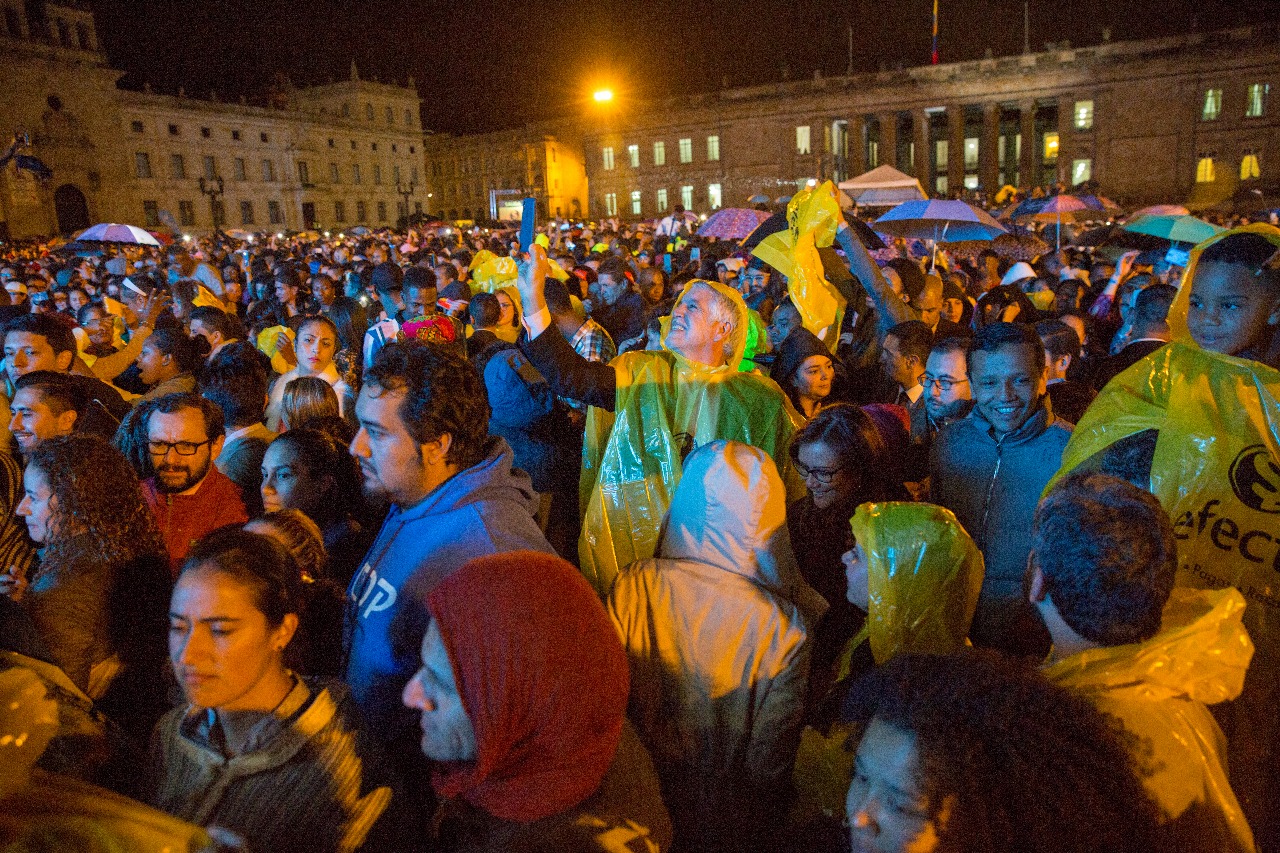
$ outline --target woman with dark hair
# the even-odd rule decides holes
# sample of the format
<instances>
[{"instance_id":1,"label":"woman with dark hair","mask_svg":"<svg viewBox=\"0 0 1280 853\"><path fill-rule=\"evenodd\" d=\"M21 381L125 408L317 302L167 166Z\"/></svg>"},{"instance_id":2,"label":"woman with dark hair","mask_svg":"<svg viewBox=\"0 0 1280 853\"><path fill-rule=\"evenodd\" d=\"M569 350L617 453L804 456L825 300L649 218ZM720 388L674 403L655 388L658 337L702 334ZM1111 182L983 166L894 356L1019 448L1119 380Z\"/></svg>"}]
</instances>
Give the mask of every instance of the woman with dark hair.
<instances>
[{"instance_id":1,"label":"woman with dark hair","mask_svg":"<svg viewBox=\"0 0 1280 853\"><path fill-rule=\"evenodd\" d=\"M974 312L976 329L997 322L1013 322L1033 324L1039 320L1040 314L1026 294L1015 284L996 286L982 296L978 302Z\"/></svg>"},{"instance_id":2,"label":"woman with dark hair","mask_svg":"<svg viewBox=\"0 0 1280 853\"><path fill-rule=\"evenodd\" d=\"M289 669L286 656L305 612L307 594L300 570L286 549L271 537L234 528L216 531L193 547L178 578L169 607L169 658L187 704L168 713L157 727L153 741L154 805L180 818L230 831L261 850L306 853L410 849L392 777L371 739L358 730L346 688L338 682L306 682Z\"/></svg>"},{"instance_id":3,"label":"woman with dark hair","mask_svg":"<svg viewBox=\"0 0 1280 853\"><path fill-rule=\"evenodd\" d=\"M25 519L31 540L43 547L42 558L29 580L11 593L28 611L51 655L72 681L131 734L142 739L167 706L164 676L164 609L171 585L165 548L134 471L121 453L96 436L77 433L40 442L29 453L23 478L25 495L16 512Z\"/></svg>"},{"instance_id":4,"label":"woman with dark hair","mask_svg":"<svg viewBox=\"0 0 1280 853\"><path fill-rule=\"evenodd\" d=\"M798 412L807 420L815 416L819 410L829 399L835 374L834 365L829 349L811 332L803 328L797 328L790 333L778 348L770 373L771 378L780 386Z\"/></svg>"},{"instance_id":5,"label":"woman with dark hair","mask_svg":"<svg viewBox=\"0 0 1280 853\"><path fill-rule=\"evenodd\" d=\"M288 509L300 510L320 528L328 557L324 575L345 586L370 543L370 533L356 520L360 515L360 476L354 458L327 432L303 427L283 433L272 442L263 458L261 494L264 508L268 513Z\"/></svg>"},{"instance_id":6,"label":"woman with dark hair","mask_svg":"<svg viewBox=\"0 0 1280 853\"><path fill-rule=\"evenodd\" d=\"M926 850L945 853L1146 853L1169 848L1159 828L1159 812L1145 790L1121 729L1082 696L1051 684L1039 672L996 655L971 652L944 656L903 654L872 674L852 692L846 704L846 718L866 725L856 756L854 776L846 797L846 818L853 850L891 853Z\"/></svg>"},{"instance_id":7,"label":"woman with dark hair","mask_svg":"<svg viewBox=\"0 0 1280 853\"><path fill-rule=\"evenodd\" d=\"M338 339L338 351L334 358L334 362L343 380L358 393L363 365L363 342L368 329L368 317L366 309L359 301L348 296L337 296L325 312L336 328Z\"/></svg>"},{"instance_id":8,"label":"woman with dark hair","mask_svg":"<svg viewBox=\"0 0 1280 853\"><path fill-rule=\"evenodd\" d=\"M830 667L836 655L859 628L865 616L846 599L847 582L841 556L851 545L849 522L858 506L869 501L905 501L910 499L899 478L890 473L899 470L875 421L864 410L850 404L836 404L823 409L792 437L789 453L794 466L810 493L788 506L787 516L790 539L802 577L832 605L816 630L813 665L815 672Z\"/></svg>"},{"instance_id":9,"label":"woman with dark hair","mask_svg":"<svg viewBox=\"0 0 1280 853\"><path fill-rule=\"evenodd\" d=\"M295 346L298 365L278 378L272 386L266 416L266 423L269 429L279 432L281 428L282 403L285 390L291 381L300 377L317 377L327 382L333 389L339 401L339 415L350 420L354 418L355 392L342 378L335 363L339 340L337 327L328 317L317 315L307 317L298 328Z\"/></svg>"},{"instance_id":10,"label":"woman with dark hair","mask_svg":"<svg viewBox=\"0 0 1280 853\"><path fill-rule=\"evenodd\" d=\"M202 336L188 336L182 329L160 328L154 331L142 346L142 351L137 360L139 379L149 387L143 399L157 399L167 394L193 392L196 387L196 374L210 350L207 339Z\"/></svg>"}]
</instances>

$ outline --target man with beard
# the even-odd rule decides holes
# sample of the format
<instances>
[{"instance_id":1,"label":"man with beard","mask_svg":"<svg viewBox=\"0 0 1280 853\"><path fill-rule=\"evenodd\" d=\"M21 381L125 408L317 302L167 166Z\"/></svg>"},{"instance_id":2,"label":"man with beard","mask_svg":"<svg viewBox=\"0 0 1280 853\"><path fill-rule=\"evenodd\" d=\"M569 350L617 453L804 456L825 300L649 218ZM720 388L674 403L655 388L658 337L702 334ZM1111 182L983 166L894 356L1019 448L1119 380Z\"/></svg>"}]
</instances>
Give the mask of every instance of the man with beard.
<instances>
[{"instance_id":1,"label":"man with beard","mask_svg":"<svg viewBox=\"0 0 1280 853\"><path fill-rule=\"evenodd\" d=\"M443 347L414 340L385 345L367 371L355 409L360 428L349 449L359 464L366 496L391 503L389 514L349 588L348 665L346 680L369 728L390 744L393 757L416 756L416 722L400 701L401 692L414 671L415 664L394 652L392 627L406 600L412 601L431 592L447 576L472 558L510 551L531 550L554 554L533 516L539 499L527 474L513 467L514 454L504 439L488 435L490 409L484 383L470 362Z\"/></svg>"},{"instance_id":2,"label":"man with beard","mask_svg":"<svg viewBox=\"0 0 1280 853\"><path fill-rule=\"evenodd\" d=\"M222 450L225 434L222 412L218 406L194 393L174 393L156 399L147 420L148 450L154 474L142 483L144 496L155 517L165 542L175 576L191 545L211 531L226 525L246 522L248 517L238 486L212 464Z\"/></svg>"}]
</instances>

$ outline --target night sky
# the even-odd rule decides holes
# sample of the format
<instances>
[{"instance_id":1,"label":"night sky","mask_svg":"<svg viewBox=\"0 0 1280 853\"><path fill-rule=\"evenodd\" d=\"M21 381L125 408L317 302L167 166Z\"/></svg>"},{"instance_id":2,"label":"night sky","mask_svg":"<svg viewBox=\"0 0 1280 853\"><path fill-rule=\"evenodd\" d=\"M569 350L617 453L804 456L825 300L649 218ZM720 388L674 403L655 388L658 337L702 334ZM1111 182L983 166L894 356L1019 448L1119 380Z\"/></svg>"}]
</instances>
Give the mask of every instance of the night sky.
<instances>
[{"instance_id":1,"label":"night sky","mask_svg":"<svg viewBox=\"0 0 1280 853\"><path fill-rule=\"evenodd\" d=\"M94 0L100 34L113 66L128 72L122 84L137 89L147 80L156 90L206 96L213 89L222 99L258 93L280 72L299 85L346 78L353 58L363 78L402 82L412 73L423 101L423 124L432 131L464 133L497 129L584 109L592 87L606 83L631 99L780 81L786 66L792 79L845 73L849 61L848 26L854 25L854 70L928 63L932 0L792 0L784 3L670 2L468 2L224 0ZM1099 42L1107 26L1114 41L1280 20L1280 2L1229 3L1218 0L1030 0L1032 49L1067 39L1075 46ZM1021 52L1023 0L939 0L941 55L944 62Z\"/></svg>"}]
</instances>

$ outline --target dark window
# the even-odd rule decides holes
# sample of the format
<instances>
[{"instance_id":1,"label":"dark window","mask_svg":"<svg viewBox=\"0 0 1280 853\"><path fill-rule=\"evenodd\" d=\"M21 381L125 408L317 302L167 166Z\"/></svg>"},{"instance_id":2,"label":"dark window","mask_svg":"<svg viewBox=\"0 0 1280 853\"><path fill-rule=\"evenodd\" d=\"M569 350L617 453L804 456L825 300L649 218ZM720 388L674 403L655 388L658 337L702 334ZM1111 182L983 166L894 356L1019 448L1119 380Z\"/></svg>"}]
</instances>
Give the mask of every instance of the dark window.
<instances>
[{"instance_id":1,"label":"dark window","mask_svg":"<svg viewBox=\"0 0 1280 853\"><path fill-rule=\"evenodd\" d=\"M281 204L277 201L268 201L268 210L269 220L271 224L284 224L284 218Z\"/></svg>"},{"instance_id":2,"label":"dark window","mask_svg":"<svg viewBox=\"0 0 1280 853\"><path fill-rule=\"evenodd\" d=\"M378 147L376 142L375 142L371 144L371 150L373 151L377 151L377 147Z\"/></svg>"},{"instance_id":3,"label":"dark window","mask_svg":"<svg viewBox=\"0 0 1280 853\"><path fill-rule=\"evenodd\" d=\"M241 218L241 224L248 225L254 224L254 214L252 202L243 200L240 204Z\"/></svg>"},{"instance_id":4,"label":"dark window","mask_svg":"<svg viewBox=\"0 0 1280 853\"><path fill-rule=\"evenodd\" d=\"M77 39L79 48L83 50L92 50L90 34L88 27L83 23L77 23L76 26Z\"/></svg>"},{"instance_id":5,"label":"dark window","mask_svg":"<svg viewBox=\"0 0 1280 853\"><path fill-rule=\"evenodd\" d=\"M144 132L144 127L143 122L139 121L131 121L131 130L136 133L140 133Z\"/></svg>"},{"instance_id":6,"label":"dark window","mask_svg":"<svg viewBox=\"0 0 1280 853\"><path fill-rule=\"evenodd\" d=\"M264 132L260 134L260 141L263 143L267 143L269 140L268 134Z\"/></svg>"},{"instance_id":7,"label":"dark window","mask_svg":"<svg viewBox=\"0 0 1280 853\"><path fill-rule=\"evenodd\" d=\"M195 224L194 207L193 202L189 201L179 201L179 221L182 226L191 226Z\"/></svg>"},{"instance_id":8,"label":"dark window","mask_svg":"<svg viewBox=\"0 0 1280 853\"><path fill-rule=\"evenodd\" d=\"M328 147L333 148L335 147L335 140L331 138L327 139Z\"/></svg>"},{"instance_id":9,"label":"dark window","mask_svg":"<svg viewBox=\"0 0 1280 853\"><path fill-rule=\"evenodd\" d=\"M10 37L17 39L22 37L22 33L20 19L16 10L10 7L5 7L5 13L6 27Z\"/></svg>"},{"instance_id":10,"label":"dark window","mask_svg":"<svg viewBox=\"0 0 1280 853\"><path fill-rule=\"evenodd\" d=\"M143 202L144 212L144 224L148 227L152 228L160 226L158 202L153 200L146 200Z\"/></svg>"},{"instance_id":11,"label":"dark window","mask_svg":"<svg viewBox=\"0 0 1280 853\"><path fill-rule=\"evenodd\" d=\"M239 141L241 138L241 131L237 130L233 130L231 133L232 139L235 141Z\"/></svg>"},{"instance_id":12,"label":"dark window","mask_svg":"<svg viewBox=\"0 0 1280 853\"><path fill-rule=\"evenodd\" d=\"M178 125L174 124L168 124L168 133L172 136L178 136L180 132Z\"/></svg>"},{"instance_id":13,"label":"dark window","mask_svg":"<svg viewBox=\"0 0 1280 853\"><path fill-rule=\"evenodd\" d=\"M211 129L207 127L201 127L201 134L202 138L211 138Z\"/></svg>"}]
</instances>

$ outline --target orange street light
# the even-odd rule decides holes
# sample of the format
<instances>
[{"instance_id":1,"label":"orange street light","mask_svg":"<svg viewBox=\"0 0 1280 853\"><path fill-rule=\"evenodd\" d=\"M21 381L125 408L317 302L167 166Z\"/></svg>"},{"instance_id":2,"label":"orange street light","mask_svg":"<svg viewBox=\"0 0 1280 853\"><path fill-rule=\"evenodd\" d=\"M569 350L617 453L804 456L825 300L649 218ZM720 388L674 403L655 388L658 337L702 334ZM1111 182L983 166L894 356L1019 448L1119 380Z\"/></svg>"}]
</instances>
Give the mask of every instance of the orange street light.
<instances>
[{"instance_id":1,"label":"orange street light","mask_svg":"<svg viewBox=\"0 0 1280 853\"><path fill-rule=\"evenodd\" d=\"M605 103L610 102L614 99L614 94L612 90L607 88L598 90L593 93L593 99L598 103Z\"/></svg>"}]
</instances>

